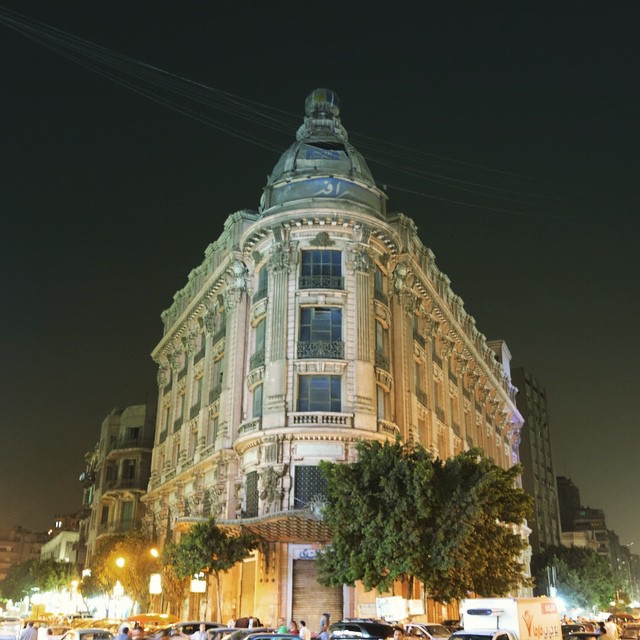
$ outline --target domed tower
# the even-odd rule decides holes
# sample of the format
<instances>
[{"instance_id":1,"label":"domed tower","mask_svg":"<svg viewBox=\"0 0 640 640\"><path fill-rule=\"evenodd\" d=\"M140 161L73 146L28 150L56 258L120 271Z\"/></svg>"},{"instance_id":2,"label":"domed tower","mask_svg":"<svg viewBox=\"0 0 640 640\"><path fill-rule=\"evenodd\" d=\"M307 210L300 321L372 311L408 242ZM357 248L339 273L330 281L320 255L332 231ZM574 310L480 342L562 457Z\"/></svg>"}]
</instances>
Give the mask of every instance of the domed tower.
<instances>
[{"instance_id":1,"label":"domed tower","mask_svg":"<svg viewBox=\"0 0 640 640\"><path fill-rule=\"evenodd\" d=\"M322 207L326 206L328 200L338 200L360 208L380 217L385 216L386 195L378 189L363 157L349 142L347 133L340 121L340 104L337 94L327 89L316 89L309 94L305 102L306 117L296 136L296 142L283 153L267 182L261 201L261 210L264 216L286 209L293 209L303 201L308 205L310 199Z\"/></svg>"}]
</instances>

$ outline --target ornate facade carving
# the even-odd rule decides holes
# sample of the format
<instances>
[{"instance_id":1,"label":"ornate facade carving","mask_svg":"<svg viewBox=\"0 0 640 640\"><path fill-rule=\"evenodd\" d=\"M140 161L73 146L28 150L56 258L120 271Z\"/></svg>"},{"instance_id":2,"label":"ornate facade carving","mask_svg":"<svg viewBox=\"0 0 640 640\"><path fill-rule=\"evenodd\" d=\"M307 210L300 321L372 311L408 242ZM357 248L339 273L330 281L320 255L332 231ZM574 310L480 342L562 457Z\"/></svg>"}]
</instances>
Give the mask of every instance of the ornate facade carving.
<instances>
[{"instance_id":1,"label":"ornate facade carving","mask_svg":"<svg viewBox=\"0 0 640 640\"><path fill-rule=\"evenodd\" d=\"M288 244L280 243L273 247L271 254L268 260L268 269L270 273L276 273L284 271L289 272L290 266L290 248Z\"/></svg>"}]
</instances>

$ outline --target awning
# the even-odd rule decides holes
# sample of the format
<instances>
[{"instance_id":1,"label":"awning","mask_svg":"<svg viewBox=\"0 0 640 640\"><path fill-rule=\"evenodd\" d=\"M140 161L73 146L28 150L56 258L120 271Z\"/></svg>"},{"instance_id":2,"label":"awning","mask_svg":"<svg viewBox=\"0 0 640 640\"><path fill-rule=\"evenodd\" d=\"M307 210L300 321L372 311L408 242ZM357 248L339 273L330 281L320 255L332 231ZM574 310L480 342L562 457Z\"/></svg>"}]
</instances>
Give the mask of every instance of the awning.
<instances>
[{"instance_id":1,"label":"awning","mask_svg":"<svg viewBox=\"0 0 640 640\"><path fill-rule=\"evenodd\" d=\"M325 522L305 510L296 510L292 511L284 511L259 517L217 521L216 525L228 529L251 532L269 542L310 543L328 543L332 537L331 531ZM185 517L178 519L178 524L187 529L195 523L206 521L206 518L193 518Z\"/></svg>"}]
</instances>

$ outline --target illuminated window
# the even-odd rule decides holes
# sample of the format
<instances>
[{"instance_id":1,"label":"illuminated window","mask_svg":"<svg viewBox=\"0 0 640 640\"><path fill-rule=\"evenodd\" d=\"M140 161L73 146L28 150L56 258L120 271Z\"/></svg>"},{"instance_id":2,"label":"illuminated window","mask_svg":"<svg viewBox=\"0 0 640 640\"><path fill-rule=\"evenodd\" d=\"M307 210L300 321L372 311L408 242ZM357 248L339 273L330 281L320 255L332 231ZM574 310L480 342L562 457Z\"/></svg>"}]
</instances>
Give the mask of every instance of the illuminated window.
<instances>
[{"instance_id":1,"label":"illuminated window","mask_svg":"<svg viewBox=\"0 0 640 640\"><path fill-rule=\"evenodd\" d=\"M299 284L300 289L318 288L343 289L342 264L342 255L340 251L332 250L304 250L302 254L301 272Z\"/></svg>"},{"instance_id":2,"label":"illuminated window","mask_svg":"<svg viewBox=\"0 0 640 640\"><path fill-rule=\"evenodd\" d=\"M344 355L344 344L342 340L342 309L338 308L314 307L303 307L300 311L300 323L298 353L298 358L333 358L342 359Z\"/></svg>"}]
</instances>

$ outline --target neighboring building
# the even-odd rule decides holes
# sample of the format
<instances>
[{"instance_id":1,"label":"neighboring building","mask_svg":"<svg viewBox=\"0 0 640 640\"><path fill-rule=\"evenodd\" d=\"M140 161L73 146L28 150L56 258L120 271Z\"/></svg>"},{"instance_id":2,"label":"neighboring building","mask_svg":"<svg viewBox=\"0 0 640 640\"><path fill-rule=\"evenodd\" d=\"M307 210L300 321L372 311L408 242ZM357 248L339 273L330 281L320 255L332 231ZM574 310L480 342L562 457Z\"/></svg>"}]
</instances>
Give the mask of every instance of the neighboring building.
<instances>
[{"instance_id":1,"label":"neighboring building","mask_svg":"<svg viewBox=\"0 0 640 640\"><path fill-rule=\"evenodd\" d=\"M581 502L579 489L570 479L564 476L558 476L556 479L561 526L563 532L573 531L573 523L575 514L581 509Z\"/></svg>"},{"instance_id":2,"label":"neighboring building","mask_svg":"<svg viewBox=\"0 0 640 640\"><path fill-rule=\"evenodd\" d=\"M113 409L102 423L100 439L93 451L86 455L87 468L79 478L84 486L79 538L78 563L82 566L90 563L91 554L96 542L101 536L123 533L131 529L140 527L144 513L144 506L140 499L146 490L149 479L155 422L155 410L144 405L136 405L123 409Z\"/></svg>"},{"instance_id":3,"label":"neighboring building","mask_svg":"<svg viewBox=\"0 0 640 640\"><path fill-rule=\"evenodd\" d=\"M4 580L10 567L20 564L27 561L39 558L42 545L48 540L47 534L43 532L32 532L18 526L13 528L4 528L0 529L0 581Z\"/></svg>"},{"instance_id":4,"label":"neighboring building","mask_svg":"<svg viewBox=\"0 0 640 640\"><path fill-rule=\"evenodd\" d=\"M599 544L595 537L595 532L588 530L582 531L563 531L561 534L561 544L566 547L577 546L575 547L586 548L597 552L599 548Z\"/></svg>"},{"instance_id":5,"label":"neighboring building","mask_svg":"<svg viewBox=\"0 0 640 640\"><path fill-rule=\"evenodd\" d=\"M43 544L40 550L40 558L44 560L50 559L67 562L75 565L76 564L79 535L78 531L60 531L49 540Z\"/></svg>"},{"instance_id":6,"label":"neighboring building","mask_svg":"<svg viewBox=\"0 0 640 640\"><path fill-rule=\"evenodd\" d=\"M415 223L401 213L387 214L385 193L377 187L362 156L352 147L339 120L337 98L331 91L315 90L306 100L306 117L295 142L279 159L264 189L259 211L239 211L227 218L222 235L206 249L204 261L190 272L188 282L162 314L164 334L152 355L158 366L159 398L156 435L145 522L160 544L173 540L192 523L213 515L220 525L258 532L270 544L223 576L223 612L193 611L189 614L218 620L254 615L274 625L278 617L309 620L313 631L325 612L334 619L370 613L376 594L358 587L330 588L318 585L313 559L317 550L331 539L328 529L316 513L324 498L319 461L353 462L358 441L400 438L418 442L443 458L478 445L505 469L517 462L521 420L509 374L509 352L503 342L488 343L417 234ZM430 602L428 618L456 617Z\"/></svg>"},{"instance_id":7,"label":"neighboring building","mask_svg":"<svg viewBox=\"0 0 640 640\"><path fill-rule=\"evenodd\" d=\"M520 367L512 369L512 382L518 389L516 404L524 420L524 425L521 433L520 460L523 466L522 483L523 487L534 499L534 515L527 523L531 529L529 540L533 552L538 553L548 546L559 546L561 530L556 482L553 461L546 392L529 372Z\"/></svg>"}]
</instances>

